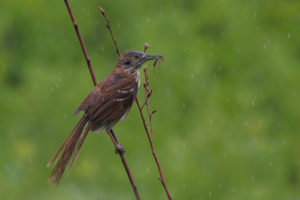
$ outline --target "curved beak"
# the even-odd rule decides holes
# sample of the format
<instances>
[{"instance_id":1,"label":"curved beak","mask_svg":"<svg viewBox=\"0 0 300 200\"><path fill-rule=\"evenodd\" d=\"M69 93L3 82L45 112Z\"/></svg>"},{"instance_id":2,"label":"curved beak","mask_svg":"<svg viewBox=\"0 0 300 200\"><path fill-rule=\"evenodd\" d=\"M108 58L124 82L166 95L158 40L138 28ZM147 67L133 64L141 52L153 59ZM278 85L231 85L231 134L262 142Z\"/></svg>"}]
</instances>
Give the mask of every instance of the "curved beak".
<instances>
[{"instance_id":1,"label":"curved beak","mask_svg":"<svg viewBox=\"0 0 300 200\"><path fill-rule=\"evenodd\" d=\"M154 66L155 66L159 59L160 61L160 59L163 60L163 56L161 55L157 55L147 54L145 52L142 58L142 61L143 63L150 60L156 60L154 62Z\"/></svg>"}]
</instances>

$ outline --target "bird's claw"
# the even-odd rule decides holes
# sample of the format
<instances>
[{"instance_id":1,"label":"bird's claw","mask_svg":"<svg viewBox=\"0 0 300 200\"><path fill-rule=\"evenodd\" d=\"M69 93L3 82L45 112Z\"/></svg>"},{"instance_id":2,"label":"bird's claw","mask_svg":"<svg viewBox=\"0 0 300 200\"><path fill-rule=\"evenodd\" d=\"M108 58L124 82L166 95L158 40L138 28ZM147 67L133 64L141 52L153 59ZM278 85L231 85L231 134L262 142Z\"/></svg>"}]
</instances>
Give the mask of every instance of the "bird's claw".
<instances>
[{"instance_id":1,"label":"bird's claw","mask_svg":"<svg viewBox=\"0 0 300 200\"><path fill-rule=\"evenodd\" d=\"M115 153L118 154L122 154L126 152L125 148L120 144L117 144L116 146Z\"/></svg>"}]
</instances>

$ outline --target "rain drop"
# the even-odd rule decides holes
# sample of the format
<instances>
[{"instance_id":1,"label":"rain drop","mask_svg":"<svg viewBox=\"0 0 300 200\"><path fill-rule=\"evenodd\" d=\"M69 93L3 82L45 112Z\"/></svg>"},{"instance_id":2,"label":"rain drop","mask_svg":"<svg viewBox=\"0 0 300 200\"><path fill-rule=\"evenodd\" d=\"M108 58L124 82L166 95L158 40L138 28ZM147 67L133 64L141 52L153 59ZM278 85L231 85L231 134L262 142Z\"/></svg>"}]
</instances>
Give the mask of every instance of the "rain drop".
<instances>
[{"instance_id":1,"label":"rain drop","mask_svg":"<svg viewBox=\"0 0 300 200\"><path fill-rule=\"evenodd\" d=\"M266 44L264 44L264 50L266 50Z\"/></svg>"},{"instance_id":2,"label":"rain drop","mask_svg":"<svg viewBox=\"0 0 300 200\"><path fill-rule=\"evenodd\" d=\"M254 176L251 176L251 180L253 183L254 179Z\"/></svg>"},{"instance_id":3,"label":"rain drop","mask_svg":"<svg viewBox=\"0 0 300 200\"><path fill-rule=\"evenodd\" d=\"M225 154L227 153L223 152L223 159L225 159L227 155Z\"/></svg>"},{"instance_id":4,"label":"rain drop","mask_svg":"<svg viewBox=\"0 0 300 200\"><path fill-rule=\"evenodd\" d=\"M251 102L252 107L256 106L255 105L255 101L253 99Z\"/></svg>"},{"instance_id":5,"label":"rain drop","mask_svg":"<svg viewBox=\"0 0 300 200\"><path fill-rule=\"evenodd\" d=\"M185 102L182 102L182 108L185 109L186 107L186 106Z\"/></svg>"},{"instance_id":6,"label":"rain drop","mask_svg":"<svg viewBox=\"0 0 300 200\"><path fill-rule=\"evenodd\" d=\"M166 96L170 96L171 95L171 91L170 88L166 88Z\"/></svg>"},{"instance_id":7,"label":"rain drop","mask_svg":"<svg viewBox=\"0 0 300 200\"><path fill-rule=\"evenodd\" d=\"M261 161L265 160L264 159L264 157L262 156L258 159Z\"/></svg>"},{"instance_id":8,"label":"rain drop","mask_svg":"<svg viewBox=\"0 0 300 200\"><path fill-rule=\"evenodd\" d=\"M290 39L290 33L288 33L288 39Z\"/></svg>"}]
</instances>

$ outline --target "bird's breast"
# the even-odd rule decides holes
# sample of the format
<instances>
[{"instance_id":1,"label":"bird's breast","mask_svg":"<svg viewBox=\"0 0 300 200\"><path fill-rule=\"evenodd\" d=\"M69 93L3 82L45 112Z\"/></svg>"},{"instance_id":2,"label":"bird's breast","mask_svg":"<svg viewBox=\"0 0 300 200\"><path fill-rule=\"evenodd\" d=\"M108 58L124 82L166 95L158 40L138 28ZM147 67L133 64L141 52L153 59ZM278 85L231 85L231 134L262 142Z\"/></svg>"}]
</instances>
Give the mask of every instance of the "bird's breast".
<instances>
[{"instance_id":1,"label":"bird's breast","mask_svg":"<svg viewBox=\"0 0 300 200\"><path fill-rule=\"evenodd\" d=\"M140 73L137 69L136 76L135 80L138 86L139 89L140 85Z\"/></svg>"}]
</instances>

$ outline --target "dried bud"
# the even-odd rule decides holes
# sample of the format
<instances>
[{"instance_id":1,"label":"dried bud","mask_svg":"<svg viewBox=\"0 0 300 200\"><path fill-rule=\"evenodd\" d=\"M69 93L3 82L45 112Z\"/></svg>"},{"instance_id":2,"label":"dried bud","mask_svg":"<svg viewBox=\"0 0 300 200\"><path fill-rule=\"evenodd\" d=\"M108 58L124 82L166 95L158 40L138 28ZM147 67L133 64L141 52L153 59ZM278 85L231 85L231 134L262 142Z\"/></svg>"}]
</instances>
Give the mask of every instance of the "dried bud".
<instances>
[{"instance_id":1,"label":"dried bud","mask_svg":"<svg viewBox=\"0 0 300 200\"><path fill-rule=\"evenodd\" d=\"M145 43L144 48L144 52L146 52L146 50L151 46L147 43Z\"/></svg>"},{"instance_id":2,"label":"dried bud","mask_svg":"<svg viewBox=\"0 0 300 200\"><path fill-rule=\"evenodd\" d=\"M153 110L151 113L151 116L157 112L157 110Z\"/></svg>"},{"instance_id":3,"label":"dried bud","mask_svg":"<svg viewBox=\"0 0 300 200\"><path fill-rule=\"evenodd\" d=\"M101 12L103 15L104 11L102 7L99 7L100 12Z\"/></svg>"}]
</instances>

